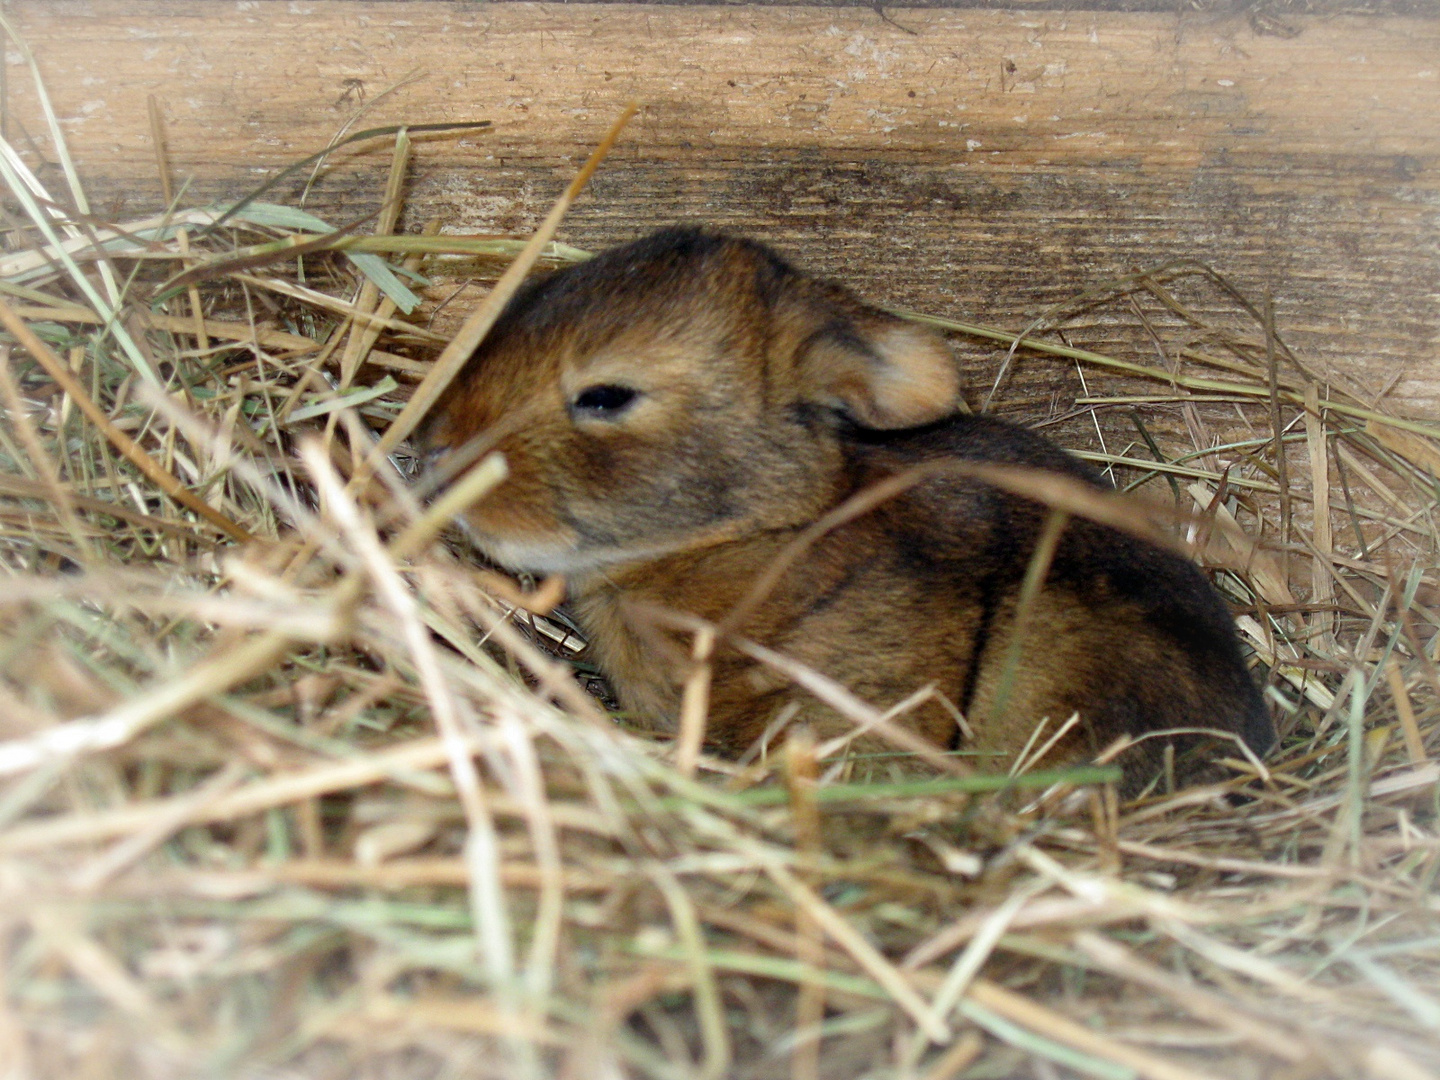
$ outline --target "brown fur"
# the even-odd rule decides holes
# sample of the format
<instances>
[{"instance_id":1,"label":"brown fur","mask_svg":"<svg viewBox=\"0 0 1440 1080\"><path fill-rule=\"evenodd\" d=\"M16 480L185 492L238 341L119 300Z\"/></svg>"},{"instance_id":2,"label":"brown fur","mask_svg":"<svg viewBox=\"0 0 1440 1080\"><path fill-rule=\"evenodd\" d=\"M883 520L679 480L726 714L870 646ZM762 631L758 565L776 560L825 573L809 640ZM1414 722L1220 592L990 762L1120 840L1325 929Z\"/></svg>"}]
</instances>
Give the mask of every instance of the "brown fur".
<instances>
[{"instance_id":1,"label":"brown fur","mask_svg":"<svg viewBox=\"0 0 1440 1080\"><path fill-rule=\"evenodd\" d=\"M431 417L431 445L452 449L488 432L507 457L511 476L468 516L481 548L510 569L568 574L575 611L623 705L641 716L673 722L680 702L674 659L630 616L641 601L720 621L798 532L853 493L917 463L961 459L1025 464L1101 485L1093 472L1040 437L995 419L957 414L957 371L943 341L864 304L840 287L803 277L760 244L677 228L653 235L544 280L516 297ZM1089 754L1121 734L1186 725L1237 732L1262 753L1273 739L1270 722L1241 659L1228 611L1194 565L1173 554L1082 519L1068 525L1029 620L1007 706L994 716L1018 594L1046 509L973 480L952 476L928 480L818 540L739 631L814 667L883 709L930 683L967 713L978 749L1013 757L1042 716L1058 724L1078 710L1083 722L1060 756ZM823 735L849 730L845 721L758 665L729 650L717 657L708 736L723 751L741 753L785 703L795 700ZM941 747L959 742L954 718L932 702L905 721Z\"/></svg>"}]
</instances>

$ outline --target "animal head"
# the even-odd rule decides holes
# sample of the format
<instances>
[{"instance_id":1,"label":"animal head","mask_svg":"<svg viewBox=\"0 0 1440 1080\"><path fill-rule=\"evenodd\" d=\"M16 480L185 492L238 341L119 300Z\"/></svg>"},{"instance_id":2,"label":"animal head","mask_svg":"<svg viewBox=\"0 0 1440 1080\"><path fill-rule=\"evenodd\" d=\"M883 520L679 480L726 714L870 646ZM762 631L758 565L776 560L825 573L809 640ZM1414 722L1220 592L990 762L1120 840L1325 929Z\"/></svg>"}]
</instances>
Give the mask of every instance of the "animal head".
<instances>
[{"instance_id":1,"label":"animal head","mask_svg":"<svg viewBox=\"0 0 1440 1080\"><path fill-rule=\"evenodd\" d=\"M468 524L487 554L515 570L571 573L652 557L811 520L836 500L846 428L897 429L929 423L954 412L959 384L952 356L937 336L864 304L842 287L806 278L760 244L691 229L662 231L545 278L517 294L429 417L426 440L435 451L455 450L476 439L493 443L507 458L509 477L468 514Z\"/></svg>"}]
</instances>

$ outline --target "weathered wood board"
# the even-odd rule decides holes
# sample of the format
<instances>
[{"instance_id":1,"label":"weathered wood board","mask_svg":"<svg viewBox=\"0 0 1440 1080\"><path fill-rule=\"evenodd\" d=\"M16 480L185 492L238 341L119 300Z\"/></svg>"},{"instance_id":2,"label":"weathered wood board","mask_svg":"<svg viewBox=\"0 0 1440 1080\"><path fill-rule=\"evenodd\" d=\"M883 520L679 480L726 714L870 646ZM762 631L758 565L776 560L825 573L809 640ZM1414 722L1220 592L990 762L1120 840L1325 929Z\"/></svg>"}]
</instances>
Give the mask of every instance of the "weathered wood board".
<instances>
[{"instance_id":1,"label":"weathered wood board","mask_svg":"<svg viewBox=\"0 0 1440 1080\"><path fill-rule=\"evenodd\" d=\"M639 100L645 109L563 228L564 240L594 248L679 219L707 221L770 239L812 268L850 280L876 299L1016 327L1085 285L1181 256L1206 260L1255 295L1273 290L1279 328L1321 369L1342 370L1407 416L1440 415L1440 17L1291 16L1279 27L1241 15L906 9L686 6L165 0L161 2L17 0L8 10L37 57L98 214L123 219L161 206L146 96L159 99L175 174L203 196L240 195L279 166L322 147L364 106L355 127L492 118L493 132L422 140L414 167L409 221L440 215L453 231L520 230L535 222L625 101ZM339 153L306 205L338 224L374 210L382 190L389 147ZM30 80L13 45L7 52L7 129L12 140L51 159Z\"/></svg>"}]
</instances>

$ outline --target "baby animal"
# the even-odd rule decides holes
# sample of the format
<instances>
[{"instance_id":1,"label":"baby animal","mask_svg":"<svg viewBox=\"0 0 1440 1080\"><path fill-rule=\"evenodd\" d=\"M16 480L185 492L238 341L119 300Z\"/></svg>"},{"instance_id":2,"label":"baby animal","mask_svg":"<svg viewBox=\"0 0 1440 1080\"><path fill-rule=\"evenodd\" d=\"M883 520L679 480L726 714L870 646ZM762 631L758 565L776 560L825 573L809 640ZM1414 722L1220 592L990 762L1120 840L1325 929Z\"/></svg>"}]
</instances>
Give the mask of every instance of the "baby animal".
<instances>
[{"instance_id":1,"label":"baby animal","mask_svg":"<svg viewBox=\"0 0 1440 1080\"><path fill-rule=\"evenodd\" d=\"M681 698L674 652L636 612L655 604L718 623L803 530L854 494L920 464L966 462L1029 466L1103 490L1096 472L1046 440L1009 422L960 411L957 367L940 337L868 305L844 287L805 276L760 243L678 227L659 232L537 281L517 294L429 418L428 443L443 454L483 437L506 455L509 477L467 514L470 531L487 555L511 570L566 574L574 611L622 705L638 715L673 724ZM1196 566L1172 551L1079 517L1069 520L1026 617L1015 618L1023 584L1048 508L960 471L936 473L818 538L742 621L736 632L825 674L882 709L931 684L967 717L968 737L950 711L931 701L899 721L940 747L990 752L1004 768L1045 716L1054 728L1076 712L1081 720L1048 760L1076 760L1120 737L1173 728L1207 728L1237 734L1261 754L1275 738L1267 712L1243 661L1229 610ZM822 736L848 731L851 724L794 684L734 649L722 648L714 659L707 734L714 749L738 755L791 703ZM1153 738L1123 760L1129 791L1145 781L1158 757Z\"/></svg>"}]
</instances>

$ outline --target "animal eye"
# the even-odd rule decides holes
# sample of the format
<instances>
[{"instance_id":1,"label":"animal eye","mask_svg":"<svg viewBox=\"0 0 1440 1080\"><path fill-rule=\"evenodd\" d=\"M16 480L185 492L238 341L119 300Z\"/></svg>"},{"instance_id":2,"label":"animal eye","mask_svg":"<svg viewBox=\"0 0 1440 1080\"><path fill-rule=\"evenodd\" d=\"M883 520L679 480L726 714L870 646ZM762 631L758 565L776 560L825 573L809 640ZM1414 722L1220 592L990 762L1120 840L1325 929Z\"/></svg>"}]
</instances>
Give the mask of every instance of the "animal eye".
<instances>
[{"instance_id":1,"label":"animal eye","mask_svg":"<svg viewBox=\"0 0 1440 1080\"><path fill-rule=\"evenodd\" d=\"M572 401L572 412L602 419L614 419L627 410L639 397L639 392L631 388L617 385L604 384L590 387L580 392Z\"/></svg>"}]
</instances>

